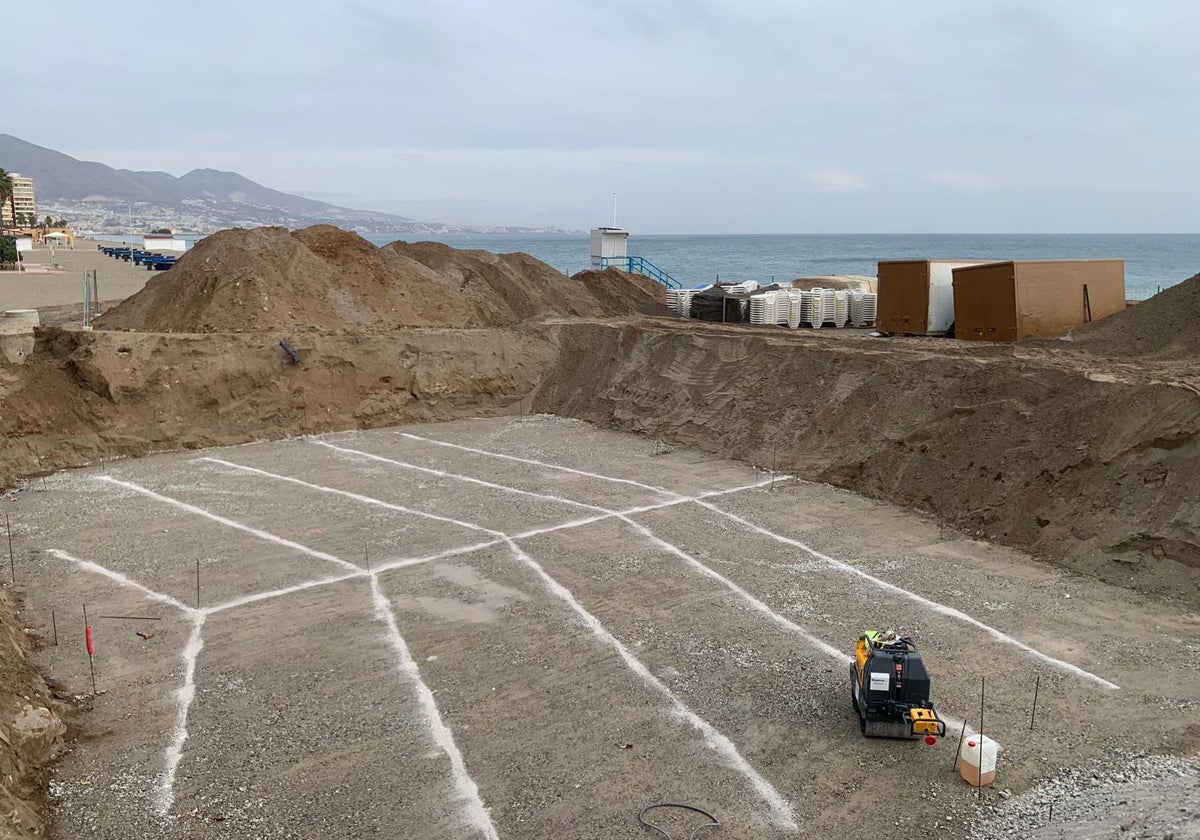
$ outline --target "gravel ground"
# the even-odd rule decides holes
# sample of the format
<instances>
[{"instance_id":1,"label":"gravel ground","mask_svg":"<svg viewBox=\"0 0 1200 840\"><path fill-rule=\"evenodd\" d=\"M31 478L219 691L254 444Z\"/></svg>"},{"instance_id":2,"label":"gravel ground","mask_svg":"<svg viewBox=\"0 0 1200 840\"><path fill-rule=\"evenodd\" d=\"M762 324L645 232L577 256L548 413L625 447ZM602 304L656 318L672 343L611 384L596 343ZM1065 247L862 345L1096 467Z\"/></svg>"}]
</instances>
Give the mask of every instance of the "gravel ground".
<instances>
[{"instance_id":1,"label":"gravel ground","mask_svg":"<svg viewBox=\"0 0 1200 840\"><path fill-rule=\"evenodd\" d=\"M1012 797L988 810L972 828L971 840L992 840L996 838L1030 838L1034 840L1101 838L1122 838L1128 840L1181 840L1200 837L1200 765L1195 761L1160 755L1133 756L1116 750L1104 759L1084 768L1069 768L1039 783L1020 797Z\"/></svg>"},{"instance_id":2,"label":"gravel ground","mask_svg":"<svg viewBox=\"0 0 1200 840\"><path fill-rule=\"evenodd\" d=\"M48 639L54 609L62 644L44 649L40 663L70 691L86 696L91 683L78 615L85 601L96 629L98 697L85 699L82 735L55 772L56 829L61 838L487 837L489 823L500 837L646 837L635 814L656 801L683 801L707 808L723 821L713 838L863 835L881 837L1025 837L1043 799L1060 798L1051 831L1112 811L1159 808L1136 829L1187 836L1196 776L1179 777L1160 753L1195 755L1200 639L1198 618L941 529L921 518L824 486L766 478L751 467L564 420L534 416L330 435L317 440L299 439L110 463L54 477L12 497L18 576L29 624ZM861 630L885 624L913 634L927 657L940 710L978 725L980 678L987 678L986 730L1003 745L996 785L978 797L951 769L958 731L938 745L861 738L849 701L846 664L817 643L849 653ZM187 661L194 661L194 689L169 810L159 813L168 747L176 736ZM997 635L1005 633L1122 686L1113 691L1053 666ZM771 532L758 532L687 497L750 485L711 502ZM879 582L894 584L997 628L979 627ZM188 660L197 603L204 611L201 650ZM436 440L543 462L539 465L439 445ZM74 564L50 549L96 564L126 581ZM1149 757L1129 764L1131 730ZM1035 728L1029 722L1035 680L1040 692ZM602 509L634 509L627 522Z\"/></svg>"}]
</instances>

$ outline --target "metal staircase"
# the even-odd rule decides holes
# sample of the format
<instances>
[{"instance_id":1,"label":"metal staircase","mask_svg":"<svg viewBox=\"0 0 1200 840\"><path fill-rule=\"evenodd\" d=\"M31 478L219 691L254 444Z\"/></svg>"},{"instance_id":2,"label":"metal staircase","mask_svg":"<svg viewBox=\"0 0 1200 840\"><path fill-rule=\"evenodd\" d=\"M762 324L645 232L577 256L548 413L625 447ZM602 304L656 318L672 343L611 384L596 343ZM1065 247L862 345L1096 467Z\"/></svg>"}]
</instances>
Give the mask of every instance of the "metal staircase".
<instances>
[{"instance_id":1,"label":"metal staircase","mask_svg":"<svg viewBox=\"0 0 1200 840\"><path fill-rule=\"evenodd\" d=\"M683 282L673 277L666 271L645 258L638 256L627 256L623 257L600 257L601 264L600 269L614 268L627 273L639 273L660 283L669 289L679 289L684 288Z\"/></svg>"}]
</instances>

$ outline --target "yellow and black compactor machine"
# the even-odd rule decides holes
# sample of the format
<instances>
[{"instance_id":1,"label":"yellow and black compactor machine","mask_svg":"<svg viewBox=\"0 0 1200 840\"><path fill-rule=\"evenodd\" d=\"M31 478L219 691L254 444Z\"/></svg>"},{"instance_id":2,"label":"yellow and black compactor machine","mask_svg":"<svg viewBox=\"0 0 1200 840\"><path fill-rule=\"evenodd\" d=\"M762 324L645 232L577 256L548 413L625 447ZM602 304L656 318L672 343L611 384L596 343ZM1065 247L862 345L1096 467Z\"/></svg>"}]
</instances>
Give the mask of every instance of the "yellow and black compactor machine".
<instances>
[{"instance_id":1,"label":"yellow and black compactor machine","mask_svg":"<svg viewBox=\"0 0 1200 840\"><path fill-rule=\"evenodd\" d=\"M892 631L867 631L859 638L854 659L850 666L852 702L859 716L862 731L865 736L913 739L923 738L931 745L945 735L946 726L937 714L930 699L930 679L922 659L912 642Z\"/></svg>"}]
</instances>

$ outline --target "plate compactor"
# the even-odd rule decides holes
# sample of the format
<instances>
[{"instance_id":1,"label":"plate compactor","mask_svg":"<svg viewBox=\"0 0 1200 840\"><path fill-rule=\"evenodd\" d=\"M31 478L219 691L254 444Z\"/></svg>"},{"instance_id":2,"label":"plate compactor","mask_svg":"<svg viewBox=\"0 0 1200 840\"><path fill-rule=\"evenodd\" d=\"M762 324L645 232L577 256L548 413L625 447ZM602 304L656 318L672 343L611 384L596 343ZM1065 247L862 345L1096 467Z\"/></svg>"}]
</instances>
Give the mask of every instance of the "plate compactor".
<instances>
[{"instance_id":1,"label":"plate compactor","mask_svg":"<svg viewBox=\"0 0 1200 840\"><path fill-rule=\"evenodd\" d=\"M912 642L891 631L867 631L859 638L855 657L850 667L852 701L859 716L862 731L865 736L913 739L924 737L928 744L935 744L937 738L945 735L946 727L935 711L930 698L930 680L921 657Z\"/></svg>"}]
</instances>

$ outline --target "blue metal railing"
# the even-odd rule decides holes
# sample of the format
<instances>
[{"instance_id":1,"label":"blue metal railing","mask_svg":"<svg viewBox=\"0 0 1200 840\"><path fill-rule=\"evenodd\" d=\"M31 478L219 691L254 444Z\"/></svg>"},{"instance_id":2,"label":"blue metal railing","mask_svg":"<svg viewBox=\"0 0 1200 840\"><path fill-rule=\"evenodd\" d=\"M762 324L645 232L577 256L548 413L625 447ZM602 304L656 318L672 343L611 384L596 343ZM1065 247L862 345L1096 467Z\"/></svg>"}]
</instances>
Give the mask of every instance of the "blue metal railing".
<instances>
[{"instance_id":1,"label":"blue metal railing","mask_svg":"<svg viewBox=\"0 0 1200 840\"><path fill-rule=\"evenodd\" d=\"M638 273L648 277L660 283L670 289L680 289L684 287L683 282L673 277L666 271L645 258L638 256L627 256L623 257L600 257L600 268L603 269L611 267L629 273Z\"/></svg>"}]
</instances>

